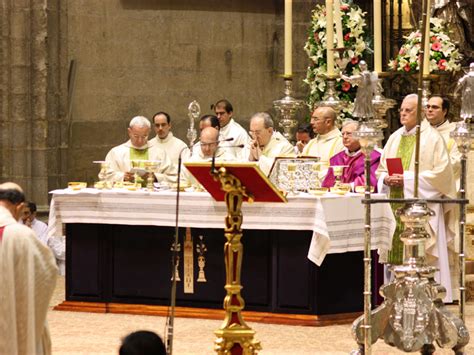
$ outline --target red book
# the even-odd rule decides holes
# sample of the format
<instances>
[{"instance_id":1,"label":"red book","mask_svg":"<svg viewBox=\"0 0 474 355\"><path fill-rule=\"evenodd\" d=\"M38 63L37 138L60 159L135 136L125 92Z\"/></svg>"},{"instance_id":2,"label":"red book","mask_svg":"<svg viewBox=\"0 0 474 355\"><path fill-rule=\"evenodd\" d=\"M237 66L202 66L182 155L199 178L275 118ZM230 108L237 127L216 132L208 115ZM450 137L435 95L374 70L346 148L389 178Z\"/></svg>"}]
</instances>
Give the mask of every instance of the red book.
<instances>
[{"instance_id":1,"label":"red book","mask_svg":"<svg viewBox=\"0 0 474 355\"><path fill-rule=\"evenodd\" d=\"M399 174L403 175L404 170L403 167L402 163L401 158L397 157L398 158L387 158L386 160L388 172L390 176L395 174Z\"/></svg>"}]
</instances>

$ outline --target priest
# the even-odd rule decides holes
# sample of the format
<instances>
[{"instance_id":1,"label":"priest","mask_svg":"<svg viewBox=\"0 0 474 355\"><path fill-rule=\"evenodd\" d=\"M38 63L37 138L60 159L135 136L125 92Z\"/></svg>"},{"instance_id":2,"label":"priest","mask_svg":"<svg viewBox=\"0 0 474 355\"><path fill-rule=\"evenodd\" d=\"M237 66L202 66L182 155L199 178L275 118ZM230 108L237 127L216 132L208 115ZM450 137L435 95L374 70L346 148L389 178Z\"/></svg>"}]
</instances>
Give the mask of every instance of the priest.
<instances>
[{"instance_id":1,"label":"priest","mask_svg":"<svg viewBox=\"0 0 474 355\"><path fill-rule=\"evenodd\" d=\"M414 196L414 178L416 118L418 99L417 94L410 94L404 98L400 110L400 121L403 126L392 134L385 145L377 171L379 192L389 192L391 198L409 198ZM426 120L422 120L420 130L419 189L419 197L426 198L456 197L454 177L448 153L443 138ZM452 302L453 298L450 272L448 262L447 243L454 238L453 206L434 204L428 206L435 211L435 216L430 219L428 231L432 235L426 246L427 261L432 265L437 266L441 271L435 275L437 281L446 288L447 292L445 302ZM387 257L387 263L392 264L403 264L403 244L400 240L400 234L403 230L403 225L397 217L397 227L393 239L392 248ZM399 158L404 172L393 172L391 163L387 158ZM401 204L394 204L392 208L397 209Z\"/></svg>"},{"instance_id":2,"label":"priest","mask_svg":"<svg viewBox=\"0 0 474 355\"><path fill-rule=\"evenodd\" d=\"M329 161L332 156L342 151L344 147L340 130L336 126L336 121L337 113L330 107L326 107L322 106L315 109L311 117L311 123L313 130L316 135L314 139L310 140L308 144L304 147L302 155L305 156L310 156L319 157L322 164L323 162L323 173L325 176L325 171L329 165Z\"/></svg>"},{"instance_id":3,"label":"priest","mask_svg":"<svg viewBox=\"0 0 474 355\"><path fill-rule=\"evenodd\" d=\"M342 137L344 148L344 150L336 154L330 158L330 166L346 166L341 177L341 182L350 184L353 191L354 191L356 186L365 186L365 156L362 152L359 140L353 137L353 133L358 129L359 123L356 121L349 120L344 122L342 129ZM375 174L375 172L379 164L381 154L375 150L371 154L371 164L370 185L376 187L377 181ZM335 177L332 168L329 168L327 175L323 181L322 186L327 187L332 187L335 183Z\"/></svg>"},{"instance_id":4,"label":"priest","mask_svg":"<svg viewBox=\"0 0 474 355\"><path fill-rule=\"evenodd\" d=\"M151 128L150 122L146 117L140 116L136 116L130 122L128 130L128 135L130 139L124 143L111 149L104 160L108 163L107 179L114 181L127 181L134 182L135 173L132 169L131 161L141 161L146 160L158 162L158 167L154 172L155 178L159 181L175 181L176 177L176 171L165 151L155 142L148 140ZM141 173L141 179L146 182L147 174Z\"/></svg>"},{"instance_id":5,"label":"priest","mask_svg":"<svg viewBox=\"0 0 474 355\"><path fill-rule=\"evenodd\" d=\"M247 145L246 149L249 161L257 161L261 170L268 175L273 164L275 157L283 156L290 157L295 156L294 148L285 137L278 132L274 130L274 124L270 115L266 112L258 112L251 117L250 124L250 133L252 138L251 142Z\"/></svg>"},{"instance_id":6,"label":"priest","mask_svg":"<svg viewBox=\"0 0 474 355\"><path fill-rule=\"evenodd\" d=\"M50 301L56 284L57 269L54 257L50 249L39 240L32 229L17 222L22 215L25 198L21 188L15 183L2 183L0 187L0 344L0 354L51 354L51 342L46 319Z\"/></svg>"}]
</instances>

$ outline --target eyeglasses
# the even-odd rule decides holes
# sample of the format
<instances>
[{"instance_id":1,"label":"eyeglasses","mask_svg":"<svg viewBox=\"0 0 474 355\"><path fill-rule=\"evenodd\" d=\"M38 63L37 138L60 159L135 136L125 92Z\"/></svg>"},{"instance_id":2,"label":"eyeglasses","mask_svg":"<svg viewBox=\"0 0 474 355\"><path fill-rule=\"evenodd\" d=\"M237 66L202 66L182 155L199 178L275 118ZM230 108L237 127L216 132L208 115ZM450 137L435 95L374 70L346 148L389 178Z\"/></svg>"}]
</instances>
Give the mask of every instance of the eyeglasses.
<instances>
[{"instance_id":1,"label":"eyeglasses","mask_svg":"<svg viewBox=\"0 0 474 355\"><path fill-rule=\"evenodd\" d=\"M441 108L440 106L434 105L428 105L430 104L426 105L426 109L430 109L437 110Z\"/></svg>"},{"instance_id":2,"label":"eyeglasses","mask_svg":"<svg viewBox=\"0 0 474 355\"><path fill-rule=\"evenodd\" d=\"M399 111L401 113L405 112L407 113L411 113L415 111L415 108L400 108Z\"/></svg>"},{"instance_id":3,"label":"eyeglasses","mask_svg":"<svg viewBox=\"0 0 474 355\"><path fill-rule=\"evenodd\" d=\"M135 139L141 139L146 140L148 139L148 135L144 136L145 135L141 136L143 135L132 134L132 137Z\"/></svg>"}]
</instances>

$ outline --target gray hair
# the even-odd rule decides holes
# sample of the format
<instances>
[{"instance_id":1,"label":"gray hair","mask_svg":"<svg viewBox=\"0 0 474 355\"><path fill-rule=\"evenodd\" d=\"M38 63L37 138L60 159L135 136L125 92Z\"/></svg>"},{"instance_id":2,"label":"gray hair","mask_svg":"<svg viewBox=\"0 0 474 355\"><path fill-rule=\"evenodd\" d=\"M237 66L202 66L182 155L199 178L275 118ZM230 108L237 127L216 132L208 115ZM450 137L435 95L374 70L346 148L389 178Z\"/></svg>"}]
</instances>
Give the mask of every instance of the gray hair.
<instances>
[{"instance_id":1,"label":"gray hair","mask_svg":"<svg viewBox=\"0 0 474 355\"><path fill-rule=\"evenodd\" d=\"M348 119L346 120L342 123L342 127L340 128L343 128L347 126L352 124L356 125L356 129L360 128L359 127L359 122L355 120Z\"/></svg>"},{"instance_id":2,"label":"gray hair","mask_svg":"<svg viewBox=\"0 0 474 355\"><path fill-rule=\"evenodd\" d=\"M414 93L406 95L404 99L402 100L409 99L414 99L418 100L418 95Z\"/></svg>"},{"instance_id":3,"label":"gray hair","mask_svg":"<svg viewBox=\"0 0 474 355\"><path fill-rule=\"evenodd\" d=\"M129 124L130 129L131 128L135 126L137 126L141 128L144 127L151 128L151 124L149 120L146 117L142 116L137 116L133 117Z\"/></svg>"},{"instance_id":4,"label":"gray hair","mask_svg":"<svg viewBox=\"0 0 474 355\"><path fill-rule=\"evenodd\" d=\"M266 112L257 112L259 113L255 113L251 118L251 122L254 118L262 118L264 122L264 128L272 128L274 127L274 123L272 118L270 114Z\"/></svg>"}]
</instances>

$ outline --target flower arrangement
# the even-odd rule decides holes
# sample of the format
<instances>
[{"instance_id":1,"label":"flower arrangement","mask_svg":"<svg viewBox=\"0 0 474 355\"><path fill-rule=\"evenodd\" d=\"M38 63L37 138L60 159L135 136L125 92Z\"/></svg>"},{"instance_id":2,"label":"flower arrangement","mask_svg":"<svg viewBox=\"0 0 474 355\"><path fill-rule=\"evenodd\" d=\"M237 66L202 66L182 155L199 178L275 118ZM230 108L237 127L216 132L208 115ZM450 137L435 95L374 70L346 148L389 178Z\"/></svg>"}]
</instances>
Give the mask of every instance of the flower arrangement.
<instances>
[{"instance_id":1,"label":"flower arrangement","mask_svg":"<svg viewBox=\"0 0 474 355\"><path fill-rule=\"evenodd\" d=\"M322 99L326 88L326 84L324 76L327 72L326 53L326 8L322 5L317 5L312 13L312 20L310 29L308 39L304 48L310 60L310 64L307 69L307 74L304 82L309 85L310 91L307 101L308 106L312 109L316 103ZM341 19L342 19L344 51L337 51L334 53L336 65L335 69L336 73L343 72L348 76L359 73L358 65L359 61L363 59L366 54L368 47L364 39L366 22L364 18L366 13L362 11L360 7L354 4L345 2L341 2ZM336 82L336 88L340 99L352 103L355 97L356 89L351 84L341 79ZM344 109L344 117L348 118L352 110L350 105ZM335 39L335 47L337 47L336 38Z\"/></svg>"},{"instance_id":2,"label":"flower arrangement","mask_svg":"<svg viewBox=\"0 0 474 355\"><path fill-rule=\"evenodd\" d=\"M460 61L461 57L459 51L449 37L445 23L442 19L434 18L430 18L430 72L455 72L461 69ZM406 38L406 42L403 44L395 58L389 61L388 65L390 70L408 73L414 73L419 71L421 39L421 32L418 30L409 34Z\"/></svg>"}]
</instances>

